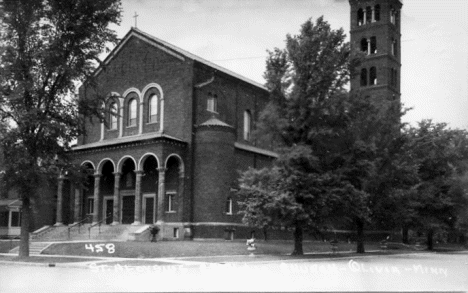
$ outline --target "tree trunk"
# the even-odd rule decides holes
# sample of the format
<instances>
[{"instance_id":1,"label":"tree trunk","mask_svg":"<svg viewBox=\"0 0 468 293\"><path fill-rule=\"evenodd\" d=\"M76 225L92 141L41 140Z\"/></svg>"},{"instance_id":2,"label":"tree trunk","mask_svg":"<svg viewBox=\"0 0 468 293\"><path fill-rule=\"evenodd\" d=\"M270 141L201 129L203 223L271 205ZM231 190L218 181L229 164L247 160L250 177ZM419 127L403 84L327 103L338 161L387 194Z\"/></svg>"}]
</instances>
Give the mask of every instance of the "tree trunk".
<instances>
[{"instance_id":1,"label":"tree trunk","mask_svg":"<svg viewBox=\"0 0 468 293\"><path fill-rule=\"evenodd\" d=\"M267 226L264 226L263 229L264 241L267 241L268 239L267 234L267 230L268 230Z\"/></svg>"},{"instance_id":2,"label":"tree trunk","mask_svg":"<svg viewBox=\"0 0 468 293\"><path fill-rule=\"evenodd\" d=\"M404 244L408 244L409 242L409 229L407 225L403 225L402 230L402 241Z\"/></svg>"},{"instance_id":3,"label":"tree trunk","mask_svg":"<svg viewBox=\"0 0 468 293\"><path fill-rule=\"evenodd\" d=\"M292 253L292 255L303 255L303 248L302 244L303 240L303 228L301 223L300 222L296 222L295 224L294 237L294 250Z\"/></svg>"},{"instance_id":4,"label":"tree trunk","mask_svg":"<svg viewBox=\"0 0 468 293\"><path fill-rule=\"evenodd\" d=\"M364 244L365 237L364 234L364 221L363 223L362 219L356 219L357 238L357 245L356 252L359 253L365 253Z\"/></svg>"},{"instance_id":5,"label":"tree trunk","mask_svg":"<svg viewBox=\"0 0 468 293\"><path fill-rule=\"evenodd\" d=\"M427 249L429 250L433 250L433 236L434 232L433 228L429 228L427 235Z\"/></svg>"},{"instance_id":6,"label":"tree trunk","mask_svg":"<svg viewBox=\"0 0 468 293\"><path fill-rule=\"evenodd\" d=\"M29 237L30 215L31 211L30 204L30 199L27 197L23 197L22 199L21 218L21 227L20 240L19 253L19 257L29 257Z\"/></svg>"}]
</instances>

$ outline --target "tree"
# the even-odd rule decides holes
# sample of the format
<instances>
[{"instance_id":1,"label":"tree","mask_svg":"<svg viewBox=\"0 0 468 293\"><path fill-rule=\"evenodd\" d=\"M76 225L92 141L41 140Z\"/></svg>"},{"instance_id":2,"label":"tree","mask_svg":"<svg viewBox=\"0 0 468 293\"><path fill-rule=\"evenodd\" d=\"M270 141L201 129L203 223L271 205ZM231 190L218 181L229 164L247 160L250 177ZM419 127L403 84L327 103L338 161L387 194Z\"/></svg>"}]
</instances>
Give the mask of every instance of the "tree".
<instances>
[{"instance_id":1,"label":"tree","mask_svg":"<svg viewBox=\"0 0 468 293\"><path fill-rule=\"evenodd\" d=\"M430 120L422 120L417 127L408 128L409 146L412 156L418 168L419 183L414 187L415 191L409 199L409 205L413 212L414 224L427 230L427 243L429 251L433 249L433 236L436 229L445 227L454 228L463 217L462 213L466 212L467 204L467 193L464 187L464 178L468 169L468 134L465 130L451 129L444 123L434 123Z\"/></svg>"},{"instance_id":2,"label":"tree","mask_svg":"<svg viewBox=\"0 0 468 293\"><path fill-rule=\"evenodd\" d=\"M1 56L0 77L0 120L7 125L2 131L1 146L5 154L5 177L11 187L17 190L22 201L22 216L20 250L19 255L23 257L29 256L29 223L31 200L41 196L34 191L42 178L57 177L59 172L69 166L68 150L72 141L84 132L83 118L97 115L102 118L98 108L99 99L78 102L74 94L77 82L90 80L99 60L98 56L112 43L117 43L116 33L107 27L111 24L119 24L121 14L120 0L4 0L1 7L3 11L1 22L3 26L0 44Z\"/></svg>"},{"instance_id":3,"label":"tree","mask_svg":"<svg viewBox=\"0 0 468 293\"><path fill-rule=\"evenodd\" d=\"M287 35L285 49L276 48L270 52L266 67L265 77L267 81L266 85L270 92L271 101L260 115L259 131L265 137L279 141L281 157L275 169L270 170L272 178L267 179L276 182L278 189L268 199L273 202L271 211L282 225L294 228L295 249L292 254L302 254L303 229L312 225L318 220L325 197L324 186L335 179L320 166L319 154L315 153L321 146L317 145L316 149L311 149L312 142L319 142L318 137L313 134L328 133L328 140L333 140L333 128L341 127L341 111L333 107L342 108L343 104L338 97L344 93L344 87L349 80L349 63L350 49L349 44L345 42L345 35L342 29L336 31L331 29L329 24L321 16L314 24L310 19L302 25L299 35ZM244 221L253 223L252 214L256 209L248 209L255 206L255 192L250 193L247 187L249 182L257 182L264 175L253 172L246 173L242 180L240 193L243 198L241 205L245 206Z\"/></svg>"},{"instance_id":4,"label":"tree","mask_svg":"<svg viewBox=\"0 0 468 293\"><path fill-rule=\"evenodd\" d=\"M270 53L265 74L271 100L260 116L259 129L260 136L279 141L280 157L273 168L260 171L246 171L240 181L241 207L245 222L251 224L279 222L283 225L294 227L295 246L293 254L302 254L303 229L314 228L326 219L339 216L355 223L358 231L358 252L364 252L363 237L364 224L369 218L370 190L375 185L372 181L384 160L385 143L393 143L399 132L400 104L382 101L379 105L368 98L358 95L349 95L344 88L348 82L353 69L360 61L360 56L351 52L342 29L334 31L321 16L314 25L310 20L303 24L299 35L287 37L285 50L276 49Z\"/></svg>"}]
</instances>

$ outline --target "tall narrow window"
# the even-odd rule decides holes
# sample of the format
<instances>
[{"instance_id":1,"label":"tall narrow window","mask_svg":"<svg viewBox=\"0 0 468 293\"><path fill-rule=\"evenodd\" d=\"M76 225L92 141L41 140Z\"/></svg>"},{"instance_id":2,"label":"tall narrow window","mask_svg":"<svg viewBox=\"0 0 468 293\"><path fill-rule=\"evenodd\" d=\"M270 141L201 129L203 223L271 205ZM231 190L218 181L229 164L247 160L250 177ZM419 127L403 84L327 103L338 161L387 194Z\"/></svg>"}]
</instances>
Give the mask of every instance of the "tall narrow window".
<instances>
[{"instance_id":1,"label":"tall narrow window","mask_svg":"<svg viewBox=\"0 0 468 293\"><path fill-rule=\"evenodd\" d=\"M153 94L149 97L148 102L148 123L153 123L157 122L158 108L158 99L157 95Z\"/></svg>"},{"instance_id":2,"label":"tall narrow window","mask_svg":"<svg viewBox=\"0 0 468 293\"><path fill-rule=\"evenodd\" d=\"M376 67L372 67L370 68L369 77L369 85L376 85L377 83L377 72Z\"/></svg>"},{"instance_id":3,"label":"tall narrow window","mask_svg":"<svg viewBox=\"0 0 468 293\"><path fill-rule=\"evenodd\" d=\"M87 201L87 214L93 214L94 212L94 198L88 198Z\"/></svg>"},{"instance_id":4,"label":"tall narrow window","mask_svg":"<svg viewBox=\"0 0 468 293\"><path fill-rule=\"evenodd\" d=\"M230 198L227 198L226 203L226 207L225 211L227 215L232 215L233 213L233 205L232 198L228 197Z\"/></svg>"},{"instance_id":5,"label":"tall narrow window","mask_svg":"<svg viewBox=\"0 0 468 293\"><path fill-rule=\"evenodd\" d=\"M167 197L166 196L167 201L166 206L166 212L175 212L174 207L174 201L175 193L166 193Z\"/></svg>"},{"instance_id":6,"label":"tall narrow window","mask_svg":"<svg viewBox=\"0 0 468 293\"><path fill-rule=\"evenodd\" d=\"M372 54L376 54L377 52L377 40L375 36L370 38L370 53Z\"/></svg>"},{"instance_id":7,"label":"tall narrow window","mask_svg":"<svg viewBox=\"0 0 468 293\"><path fill-rule=\"evenodd\" d=\"M3 211L1 212L0 213L0 227L8 227L9 225L9 212L7 211Z\"/></svg>"},{"instance_id":8,"label":"tall narrow window","mask_svg":"<svg viewBox=\"0 0 468 293\"><path fill-rule=\"evenodd\" d=\"M11 214L11 227L20 227L21 225L21 221L20 212L16 211L12 211Z\"/></svg>"},{"instance_id":9,"label":"tall narrow window","mask_svg":"<svg viewBox=\"0 0 468 293\"><path fill-rule=\"evenodd\" d=\"M394 10L391 6L390 8L390 21L392 24L396 24L396 13L395 8Z\"/></svg>"},{"instance_id":10,"label":"tall narrow window","mask_svg":"<svg viewBox=\"0 0 468 293\"><path fill-rule=\"evenodd\" d=\"M365 14L366 20L366 24L369 23L373 22L372 21L372 9L369 5L367 8L366 6L366 16Z\"/></svg>"},{"instance_id":11,"label":"tall narrow window","mask_svg":"<svg viewBox=\"0 0 468 293\"><path fill-rule=\"evenodd\" d=\"M218 112L217 107L217 95L212 95L210 94L207 101L207 110L211 112Z\"/></svg>"},{"instance_id":12,"label":"tall narrow window","mask_svg":"<svg viewBox=\"0 0 468 293\"><path fill-rule=\"evenodd\" d=\"M137 102L135 98L132 98L128 103L128 108L127 115L128 119L127 126L136 126L137 118Z\"/></svg>"},{"instance_id":13,"label":"tall narrow window","mask_svg":"<svg viewBox=\"0 0 468 293\"><path fill-rule=\"evenodd\" d=\"M117 114L118 116L118 110L117 103L113 102L112 102L110 106L109 121L110 119L110 129L114 130L117 129L118 119Z\"/></svg>"},{"instance_id":14,"label":"tall narrow window","mask_svg":"<svg viewBox=\"0 0 468 293\"><path fill-rule=\"evenodd\" d=\"M399 13L397 10L395 13L395 24L398 28L399 26Z\"/></svg>"},{"instance_id":15,"label":"tall narrow window","mask_svg":"<svg viewBox=\"0 0 468 293\"><path fill-rule=\"evenodd\" d=\"M380 5L376 5L374 9L375 9L375 21L377 21L375 22L380 21Z\"/></svg>"},{"instance_id":16,"label":"tall narrow window","mask_svg":"<svg viewBox=\"0 0 468 293\"><path fill-rule=\"evenodd\" d=\"M367 86L367 70L368 69L365 68L361 69L360 81L360 85L363 86Z\"/></svg>"},{"instance_id":17,"label":"tall narrow window","mask_svg":"<svg viewBox=\"0 0 468 293\"><path fill-rule=\"evenodd\" d=\"M363 25L364 21L364 13L363 9L360 8L357 13L357 25L359 26Z\"/></svg>"},{"instance_id":18,"label":"tall narrow window","mask_svg":"<svg viewBox=\"0 0 468 293\"><path fill-rule=\"evenodd\" d=\"M393 56L396 56L397 54L397 42L396 40L392 38L391 52Z\"/></svg>"},{"instance_id":19,"label":"tall narrow window","mask_svg":"<svg viewBox=\"0 0 468 293\"><path fill-rule=\"evenodd\" d=\"M246 110L244 113L244 140L245 140L249 141L251 138L251 125L252 119L251 114L249 110Z\"/></svg>"},{"instance_id":20,"label":"tall narrow window","mask_svg":"<svg viewBox=\"0 0 468 293\"><path fill-rule=\"evenodd\" d=\"M362 38L364 39L361 39L361 51L365 53L368 53L368 40L366 38Z\"/></svg>"}]
</instances>

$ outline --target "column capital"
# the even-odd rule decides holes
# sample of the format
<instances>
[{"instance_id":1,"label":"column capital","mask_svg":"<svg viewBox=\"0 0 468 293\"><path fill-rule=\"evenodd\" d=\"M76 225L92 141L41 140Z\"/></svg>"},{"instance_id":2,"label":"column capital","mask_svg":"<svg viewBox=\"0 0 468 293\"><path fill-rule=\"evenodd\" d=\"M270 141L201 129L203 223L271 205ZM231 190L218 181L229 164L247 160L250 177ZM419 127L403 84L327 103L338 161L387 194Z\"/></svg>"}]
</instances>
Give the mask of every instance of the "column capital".
<instances>
[{"instance_id":1,"label":"column capital","mask_svg":"<svg viewBox=\"0 0 468 293\"><path fill-rule=\"evenodd\" d=\"M94 176L92 177L97 178L99 178L103 175L99 173L96 173L92 175Z\"/></svg>"},{"instance_id":2,"label":"column capital","mask_svg":"<svg viewBox=\"0 0 468 293\"><path fill-rule=\"evenodd\" d=\"M167 168L161 167L156 169L158 170L157 171L161 173L168 171L167 170Z\"/></svg>"},{"instance_id":3,"label":"column capital","mask_svg":"<svg viewBox=\"0 0 468 293\"><path fill-rule=\"evenodd\" d=\"M60 174L58 178L59 181L62 181L66 179L64 175Z\"/></svg>"},{"instance_id":4,"label":"column capital","mask_svg":"<svg viewBox=\"0 0 468 293\"><path fill-rule=\"evenodd\" d=\"M142 170L138 170L136 171L133 172L137 175L141 175L144 174L144 171Z\"/></svg>"},{"instance_id":5,"label":"column capital","mask_svg":"<svg viewBox=\"0 0 468 293\"><path fill-rule=\"evenodd\" d=\"M122 172L113 172L112 174L115 176L121 176L122 174Z\"/></svg>"}]
</instances>

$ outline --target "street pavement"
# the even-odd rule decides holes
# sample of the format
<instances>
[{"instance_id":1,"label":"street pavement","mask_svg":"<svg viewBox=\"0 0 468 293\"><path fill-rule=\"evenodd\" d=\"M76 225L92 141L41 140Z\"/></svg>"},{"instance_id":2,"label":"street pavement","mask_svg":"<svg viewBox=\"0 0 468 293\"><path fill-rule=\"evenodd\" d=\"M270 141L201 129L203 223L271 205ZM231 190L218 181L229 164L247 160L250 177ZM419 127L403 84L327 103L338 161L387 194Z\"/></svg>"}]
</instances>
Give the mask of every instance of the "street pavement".
<instances>
[{"instance_id":1,"label":"street pavement","mask_svg":"<svg viewBox=\"0 0 468 293\"><path fill-rule=\"evenodd\" d=\"M59 263L51 267L46 264L33 265L0 263L0 292L122 292L193 291L468 291L468 252L454 252L452 253L429 253L363 256L345 256L336 258L304 259L292 258L288 259L269 256L196 257L192 258L134 259L99 258L83 262Z\"/></svg>"}]
</instances>

